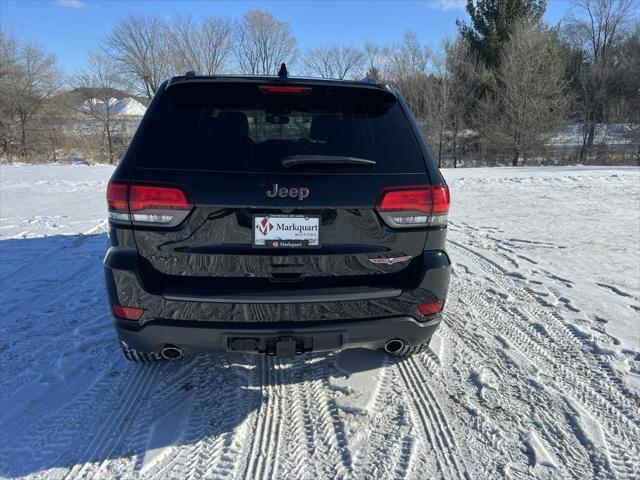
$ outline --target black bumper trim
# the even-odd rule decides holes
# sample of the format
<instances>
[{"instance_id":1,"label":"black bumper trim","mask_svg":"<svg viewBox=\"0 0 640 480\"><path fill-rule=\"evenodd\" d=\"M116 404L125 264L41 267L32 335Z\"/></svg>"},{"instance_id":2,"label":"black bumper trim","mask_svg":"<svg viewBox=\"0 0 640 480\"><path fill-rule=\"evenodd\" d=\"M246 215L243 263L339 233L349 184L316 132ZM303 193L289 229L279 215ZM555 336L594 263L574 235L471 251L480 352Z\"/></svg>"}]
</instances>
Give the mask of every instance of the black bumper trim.
<instances>
[{"instance_id":1,"label":"black bumper trim","mask_svg":"<svg viewBox=\"0 0 640 480\"><path fill-rule=\"evenodd\" d=\"M422 323L411 317L400 317L336 323L331 325L288 328L275 325L248 328L239 324L232 328L228 325L217 325L213 323L201 326L185 325L181 321L159 324L150 323L138 329L126 328L118 322L114 322L119 338L131 348L144 352L160 352L166 344L178 346L187 354L192 354L209 351L233 351L232 344L235 339L255 339L257 347L255 353L270 353L264 347L276 341L281 337L292 337L307 352L329 351L350 348L380 349L388 340L400 338L413 347L428 341L437 329L442 318L439 316Z\"/></svg>"}]
</instances>

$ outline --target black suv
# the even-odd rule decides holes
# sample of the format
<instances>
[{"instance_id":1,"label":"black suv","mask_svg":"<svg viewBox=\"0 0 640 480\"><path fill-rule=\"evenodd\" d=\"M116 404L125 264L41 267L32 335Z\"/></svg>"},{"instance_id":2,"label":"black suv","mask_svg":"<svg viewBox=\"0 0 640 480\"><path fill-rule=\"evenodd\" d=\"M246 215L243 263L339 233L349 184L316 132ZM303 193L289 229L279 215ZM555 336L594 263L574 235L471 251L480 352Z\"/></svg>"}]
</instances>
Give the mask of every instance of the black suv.
<instances>
[{"instance_id":1,"label":"black suv","mask_svg":"<svg viewBox=\"0 0 640 480\"><path fill-rule=\"evenodd\" d=\"M264 77L200 76L189 73L166 81L156 93L125 155L112 176L107 191L111 245L104 260L106 283L120 343L128 360L151 361L211 350L260 353L283 356L358 347L383 349L392 354L412 354L428 343L438 326L449 283L450 265L445 246L449 191L404 100L394 88L369 82Z\"/></svg>"}]
</instances>

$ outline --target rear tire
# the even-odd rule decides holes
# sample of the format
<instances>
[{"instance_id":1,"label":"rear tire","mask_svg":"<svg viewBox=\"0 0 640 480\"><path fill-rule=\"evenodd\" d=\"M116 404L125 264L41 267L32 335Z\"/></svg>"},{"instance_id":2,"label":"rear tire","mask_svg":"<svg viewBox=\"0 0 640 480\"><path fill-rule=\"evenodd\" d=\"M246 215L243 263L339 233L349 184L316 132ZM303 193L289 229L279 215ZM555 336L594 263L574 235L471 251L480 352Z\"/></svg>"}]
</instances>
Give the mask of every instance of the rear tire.
<instances>
[{"instance_id":1,"label":"rear tire","mask_svg":"<svg viewBox=\"0 0 640 480\"><path fill-rule=\"evenodd\" d=\"M120 346L122 350L124 357L128 360L132 362L139 363L152 363L165 360L164 359L161 354L153 352L145 353L147 352L140 352L136 350L131 348L124 342L120 341Z\"/></svg>"}]
</instances>

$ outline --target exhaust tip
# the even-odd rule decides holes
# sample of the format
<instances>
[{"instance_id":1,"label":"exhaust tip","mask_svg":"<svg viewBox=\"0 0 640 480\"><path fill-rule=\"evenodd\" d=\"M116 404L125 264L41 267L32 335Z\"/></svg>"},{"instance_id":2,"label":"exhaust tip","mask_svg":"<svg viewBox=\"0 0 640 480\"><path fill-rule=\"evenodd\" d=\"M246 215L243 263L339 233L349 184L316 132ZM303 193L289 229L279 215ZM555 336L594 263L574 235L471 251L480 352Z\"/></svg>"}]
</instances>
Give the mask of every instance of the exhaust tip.
<instances>
[{"instance_id":1,"label":"exhaust tip","mask_svg":"<svg viewBox=\"0 0 640 480\"><path fill-rule=\"evenodd\" d=\"M404 348L405 344L404 340L398 339L394 339L387 341L384 347L384 349L386 352L391 354L395 354L399 352Z\"/></svg>"},{"instance_id":2,"label":"exhaust tip","mask_svg":"<svg viewBox=\"0 0 640 480\"><path fill-rule=\"evenodd\" d=\"M167 360L175 360L179 359L182 355L182 350L178 347L170 345L168 345L163 348L161 353L163 358Z\"/></svg>"}]
</instances>

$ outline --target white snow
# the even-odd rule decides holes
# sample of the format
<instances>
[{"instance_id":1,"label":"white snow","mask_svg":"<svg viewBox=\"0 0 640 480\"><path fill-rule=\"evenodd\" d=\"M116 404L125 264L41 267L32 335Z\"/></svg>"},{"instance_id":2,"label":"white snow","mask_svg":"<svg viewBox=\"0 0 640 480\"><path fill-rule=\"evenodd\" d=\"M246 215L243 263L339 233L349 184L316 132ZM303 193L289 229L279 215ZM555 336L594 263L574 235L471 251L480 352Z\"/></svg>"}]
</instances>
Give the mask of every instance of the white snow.
<instances>
[{"instance_id":1,"label":"white snow","mask_svg":"<svg viewBox=\"0 0 640 480\"><path fill-rule=\"evenodd\" d=\"M105 102L97 98L92 98L85 101L80 108L88 111L95 107L99 114L106 114L108 110L113 115L140 116L144 115L146 108L143 104L132 98L128 97L120 100L116 98L109 98L107 102Z\"/></svg>"},{"instance_id":2,"label":"white snow","mask_svg":"<svg viewBox=\"0 0 640 480\"><path fill-rule=\"evenodd\" d=\"M640 125L635 124L596 124L594 131L594 144L599 145L601 144L610 146L617 145L628 145L634 143L632 136L633 131L640 129ZM561 131L549 138L548 145L571 147L578 147L582 145L584 132L583 123L567 124Z\"/></svg>"},{"instance_id":3,"label":"white snow","mask_svg":"<svg viewBox=\"0 0 640 480\"><path fill-rule=\"evenodd\" d=\"M127 363L118 350L103 286L101 260L107 245L104 192L111 166L0 165L0 414L0 478L297 478L418 479L429 478L637 478L640 474L640 172L639 168L518 168L445 170L452 194L449 253L454 265L444 324L427 351L401 362L377 352L355 350L279 362L267 357L206 355L174 363L143 366Z\"/></svg>"}]
</instances>

